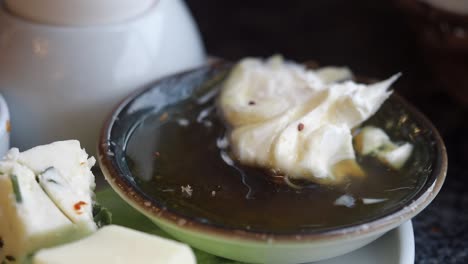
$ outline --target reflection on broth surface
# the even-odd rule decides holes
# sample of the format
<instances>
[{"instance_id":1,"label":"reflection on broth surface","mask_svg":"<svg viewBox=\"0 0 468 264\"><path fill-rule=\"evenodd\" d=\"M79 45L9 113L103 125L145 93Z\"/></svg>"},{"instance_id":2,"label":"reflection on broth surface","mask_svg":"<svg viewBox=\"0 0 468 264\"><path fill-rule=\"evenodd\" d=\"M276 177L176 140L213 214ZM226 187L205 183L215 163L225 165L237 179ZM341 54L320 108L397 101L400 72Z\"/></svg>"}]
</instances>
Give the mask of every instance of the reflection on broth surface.
<instances>
[{"instance_id":1,"label":"reflection on broth surface","mask_svg":"<svg viewBox=\"0 0 468 264\"><path fill-rule=\"evenodd\" d=\"M338 186L325 186L309 183L296 189L272 178L270 171L244 166L231 159L224 135L227 129L214 107L215 101L213 97L199 100L192 98L166 108L145 118L134 131L129 140L127 151L127 156L132 172L137 179L137 186L168 209L201 222L239 229L278 233L305 232L355 224L389 213L395 206L411 198L424 182L430 170L430 158L417 138L418 128L406 121L411 118L398 116L391 120L388 116L394 116L400 109L392 109L387 102L377 114L365 123L378 125L386 130L393 139L412 142L416 147L412 157L401 171L391 170L372 157L358 157L358 161L367 175L363 178L354 178Z\"/></svg>"}]
</instances>

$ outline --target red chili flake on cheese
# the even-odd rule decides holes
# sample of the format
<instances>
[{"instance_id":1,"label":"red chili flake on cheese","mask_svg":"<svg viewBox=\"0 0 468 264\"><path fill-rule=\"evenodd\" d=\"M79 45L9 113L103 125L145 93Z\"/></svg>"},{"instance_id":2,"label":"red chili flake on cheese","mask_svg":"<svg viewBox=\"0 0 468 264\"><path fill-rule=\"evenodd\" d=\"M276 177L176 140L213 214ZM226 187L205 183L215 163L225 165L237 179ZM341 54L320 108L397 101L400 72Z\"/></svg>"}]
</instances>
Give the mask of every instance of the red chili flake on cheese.
<instances>
[{"instance_id":1,"label":"red chili flake on cheese","mask_svg":"<svg viewBox=\"0 0 468 264\"><path fill-rule=\"evenodd\" d=\"M299 123L298 126L298 131L302 131L304 128L304 124L303 123Z\"/></svg>"},{"instance_id":2,"label":"red chili flake on cheese","mask_svg":"<svg viewBox=\"0 0 468 264\"><path fill-rule=\"evenodd\" d=\"M82 206L87 205L87 203L83 201L81 201L77 202L75 205L74 203L74 208L76 211L80 211L82 208ZM78 212L76 213L80 214L83 212Z\"/></svg>"}]
</instances>

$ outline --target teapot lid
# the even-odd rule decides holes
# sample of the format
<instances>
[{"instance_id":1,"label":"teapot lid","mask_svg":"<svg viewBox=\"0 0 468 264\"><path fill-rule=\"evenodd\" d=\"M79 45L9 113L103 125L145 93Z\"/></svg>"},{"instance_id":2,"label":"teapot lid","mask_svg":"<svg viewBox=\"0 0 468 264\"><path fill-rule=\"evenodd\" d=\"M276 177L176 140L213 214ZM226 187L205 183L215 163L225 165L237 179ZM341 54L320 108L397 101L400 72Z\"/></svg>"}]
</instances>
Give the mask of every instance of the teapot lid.
<instances>
[{"instance_id":1,"label":"teapot lid","mask_svg":"<svg viewBox=\"0 0 468 264\"><path fill-rule=\"evenodd\" d=\"M159 0L36 0L32 1L28 0L5 0L6 8L12 13L23 18L40 23L68 26L89 26L102 25L116 23L135 17L143 13Z\"/></svg>"}]
</instances>

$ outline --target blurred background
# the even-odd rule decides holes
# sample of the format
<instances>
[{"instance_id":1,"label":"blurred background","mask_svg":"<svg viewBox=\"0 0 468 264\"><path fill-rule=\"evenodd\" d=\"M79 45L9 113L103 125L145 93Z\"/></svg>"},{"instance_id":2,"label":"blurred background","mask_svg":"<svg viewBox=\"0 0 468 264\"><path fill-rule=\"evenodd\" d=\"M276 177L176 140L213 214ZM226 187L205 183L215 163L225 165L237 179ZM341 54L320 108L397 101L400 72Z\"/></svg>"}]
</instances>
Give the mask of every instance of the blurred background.
<instances>
[{"instance_id":1,"label":"blurred background","mask_svg":"<svg viewBox=\"0 0 468 264\"><path fill-rule=\"evenodd\" d=\"M380 78L385 78L397 72L402 72L403 76L398 82L395 89L428 116L442 134L448 150L449 164L448 177L440 194L430 206L413 220L416 244L416 263L468 263L468 30L468 12L459 7L468 6L467 0L427 0L430 4L414 0L381 1L369 0L345 1L341 0L247 1L186 0L200 29L208 54L232 60L248 56L269 56L276 53L282 54L287 58L299 61L315 60L322 65L347 65L357 74ZM457 2L452 10L445 4Z\"/></svg>"}]
</instances>

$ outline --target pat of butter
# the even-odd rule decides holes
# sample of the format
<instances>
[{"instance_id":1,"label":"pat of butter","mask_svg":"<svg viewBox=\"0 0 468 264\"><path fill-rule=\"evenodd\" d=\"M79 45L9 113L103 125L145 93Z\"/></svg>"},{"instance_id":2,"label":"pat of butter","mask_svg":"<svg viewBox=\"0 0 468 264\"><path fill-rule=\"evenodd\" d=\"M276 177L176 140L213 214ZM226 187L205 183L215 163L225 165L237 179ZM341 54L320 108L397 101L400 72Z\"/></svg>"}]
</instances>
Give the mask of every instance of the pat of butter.
<instances>
[{"instance_id":1,"label":"pat of butter","mask_svg":"<svg viewBox=\"0 0 468 264\"><path fill-rule=\"evenodd\" d=\"M149 264L153 263L158 264L162 263L167 264L192 264L196 263L195 257L190 247L181 243L119 226L111 225L102 228L92 235L84 239L68 244L53 248L41 250L33 257L33 264L80 264L85 263L89 264L98 263L118 264L123 263L142 263Z\"/></svg>"},{"instance_id":2,"label":"pat of butter","mask_svg":"<svg viewBox=\"0 0 468 264\"><path fill-rule=\"evenodd\" d=\"M353 169L356 175L347 175L346 170L335 169L336 164L343 164L343 161L357 168L352 141L351 129L360 124L374 114L391 93L388 89L399 76L394 76L384 81L370 85L358 84L351 81L336 82L351 77L349 70L338 68L330 68L316 71L308 70L297 64L285 62L279 57L274 57L264 62L258 59L247 58L238 63L225 83L219 101L224 117L233 128L230 137L231 149L236 159L245 164L278 170L292 178L301 178L323 183L338 183L346 176L362 176L363 172L359 169Z\"/></svg>"}]
</instances>

